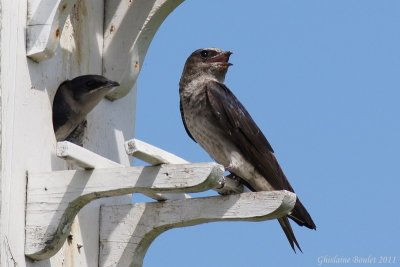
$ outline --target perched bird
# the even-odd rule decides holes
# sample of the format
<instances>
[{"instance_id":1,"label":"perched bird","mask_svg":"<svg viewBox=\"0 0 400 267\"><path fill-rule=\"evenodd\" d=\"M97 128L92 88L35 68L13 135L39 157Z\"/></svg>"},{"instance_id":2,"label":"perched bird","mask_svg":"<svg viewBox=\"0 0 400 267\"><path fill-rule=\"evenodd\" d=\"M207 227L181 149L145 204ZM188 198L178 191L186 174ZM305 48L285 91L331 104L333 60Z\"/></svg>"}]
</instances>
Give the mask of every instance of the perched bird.
<instances>
[{"instance_id":1,"label":"perched bird","mask_svg":"<svg viewBox=\"0 0 400 267\"><path fill-rule=\"evenodd\" d=\"M70 80L64 81L59 87L55 95L53 103L53 126L57 141L62 141L68 138L68 137L81 123L85 121L87 115L101 100L105 95L111 91L114 87L119 86L119 83L109 80L101 75L83 75Z\"/></svg>"},{"instance_id":2,"label":"perched bird","mask_svg":"<svg viewBox=\"0 0 400 267\"><path fill-rule=\"evenodd\" d=\"M228 69L232 64L228 62L232 52L214 48L206 48L194 51L188 58L185 64L179 85L180 101L180 109L183 123L188 134L193 140L202 146L214 160L225 167L229 172L242 179L249 188L254 191L260 191L283 190L294 191L278 163L271 146L248 112L235 96L223 82ZM278 220L292 248L296 252L295 245L301 251L288 219L290 218L301 226L305 226L311 229L316 229L314 222L298 198L290 215L282 217Z\"/></svg>"}]
</instances>

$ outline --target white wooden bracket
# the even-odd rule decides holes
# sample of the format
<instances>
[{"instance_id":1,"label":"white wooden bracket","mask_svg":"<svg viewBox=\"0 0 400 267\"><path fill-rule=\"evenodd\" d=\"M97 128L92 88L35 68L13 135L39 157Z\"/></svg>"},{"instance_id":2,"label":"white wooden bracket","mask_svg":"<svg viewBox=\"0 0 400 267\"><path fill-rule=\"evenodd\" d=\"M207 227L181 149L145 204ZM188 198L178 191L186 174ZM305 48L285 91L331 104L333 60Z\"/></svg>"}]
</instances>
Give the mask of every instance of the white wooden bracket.
<instances>
[{"instance_id":1,"label":"white wooden bracket","mask_svg":"<svg viewBox=\"0 0 400 267\"><path fill-rule=\"evenodd\" d=\"M26 235L25 252L26 256L34 260L41 260L49 258L55 254L62 246L70 232L72 223L79 210L92 201L99 198L124 195L132 193L149 193L168 192L179 193L204 191L214 187L220 187L223 179L223 167L214 163L182 164L178 165L166 164L148 167L125 167L111 161L84 149L64 141L58 145L58 155L69 160L73 160L79 165L85 168L96 167L90 170L75 170L35 173L28 173L26 217Z\"/></svg>"},{"instance_id":2,"label":"white wooden bracket","mask_svg":"<svg viewBox=\"0 0 400 267\"><path fill-rule=\"evenodd\" d=\"M296 195L287 191L273 191L269 192L246 193L228 196L200 198L151 203L142 203L126 205L104 206L101 209L100 234L100 250L99 267L127 266L141 267L146 251L154 239L159 235L169 229L218 221L261 221L279 218L289 213L295 205Z\"/></svg>"},{"instance_id":3,"label":"white wooden bracket","mask_svg":"<svg viewBox=\"0 0 400 267\"><path fill-rule=\"evenodd\" d=\"M65 22L73 7L77 0L28 0L27 28L26 29L27 56L33 60L39 62L48 59L52 57L58 45Z\"/></svg>"},{"instance_id":4,"label":"white wooden bracket","mask_svg":"<svg viewBox=\"0 0 400 267\"><path fill-rule=\"evenodd\" d=\"M145 254L152 241L160 234L168 229L214 221L235 220L255 221L277 218L286 214L292 209L296 200L296 195L287 191L247 193L229 196L192 199L187 193L205 191L211 189L218 191L228 187L228 192L242 192L238 182L223 176L224 168L216 163L198 163L192 164L172 154L136 139L125 142L126 151L130 154L154 164L162 165L146 167L126 167L69 142L58 142L56 155L84 169L62 171L28 173L26 216L26 234L25 255L34 260L45 260L56 254L65 242L71 230L72 223L76 215L85 205L98 198L117 196L133 193L142 193L159 200L170 200L165 202L145 203L123 206L104 207L101 211L100 248L100 266L141 266ZM121 223L128 228L119 228ZM114 208L119 214L112 214ZM121 219L122 214L129 214ZM173 162L179 164L162 164Z\"/></svg>"},{"instance_id":5,"label":"white wooden bracket","mask_svg":"<svg viewBox=\"0 0 400 267\"><path fill-rule=\"evenodd\" d=\"M106 97L113 100L123 97L131 90L135 83L144 60L149 45L160 25L165 19L183 0L143 0L127 1L105 0L104 48L103 61L103 75L108 78L119 82L120 86L114 90Z\"/></svg>"}]
</instances>

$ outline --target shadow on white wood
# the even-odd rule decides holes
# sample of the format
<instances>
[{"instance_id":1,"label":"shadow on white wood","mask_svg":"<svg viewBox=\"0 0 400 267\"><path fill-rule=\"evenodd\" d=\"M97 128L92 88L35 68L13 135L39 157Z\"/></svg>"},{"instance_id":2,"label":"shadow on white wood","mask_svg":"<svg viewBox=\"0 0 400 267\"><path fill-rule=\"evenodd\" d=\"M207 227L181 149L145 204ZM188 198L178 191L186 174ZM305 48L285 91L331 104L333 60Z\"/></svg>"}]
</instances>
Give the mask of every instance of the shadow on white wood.
<instances>
[{"instance_id":1,"label":"shadow on white wood","mask_svg":"<svg viewBox=\"0 0 400 267\"><path fill-rule=\"evenodd\" d=\"M173 228L196 225L209 222L222 221L261 221L279 218L289 213L294 207L296 200L296 194L286 191L272 191L268 192L244 193L237 195L187 199L154 203L142 203L126 205L106 206L101 206L100 237L100 252L99 267L123 267L128 266L141 267L146 252L153 240L162 233Z\"/></svg>"},{"instance_id":2,"label":"shadow on white wood","mask_svg":"<svg viewBox=\"0 0 400 267\"><path fill-rule=\"evenodd\" d=\"M112 100L118 99L126 95L131 89L135 83L139 73L149 46L156 32L161 24L165 19L183 0L143 0L127 1L105 0L105 9L103 69L103 74L108 78L119 82L120 86L106 97Z\"/></svg>"},{"instance_id":3,"label":"shadow on white wood","mask_svg":"<svg viewBox=\"0 0 400 267\"><path fill-rule=\"evenodd\" d=\"M221 186L223 178L223 167L214 163L206 163L171 165L166 164L157 166L145 167L127 167L110 164L110 161L82 148L78 149L73 148L70 153L65 152L58 152L61 156L69 159L74 158L76 163L84 167L91 166L100 168L89 170L74 170L37 173L28 173L26 224L26 236L25 253L30 259L41 260L49 258L57 252L62 246L70 232L72 222L80 209L92 201L99 198L124 195L134 193L155 193L168 191L177 193L190 192L198 192ZM81 153L89 157L82 157ZM81 163L78 159L84 159Z\"/></svg>"}]
</instances>

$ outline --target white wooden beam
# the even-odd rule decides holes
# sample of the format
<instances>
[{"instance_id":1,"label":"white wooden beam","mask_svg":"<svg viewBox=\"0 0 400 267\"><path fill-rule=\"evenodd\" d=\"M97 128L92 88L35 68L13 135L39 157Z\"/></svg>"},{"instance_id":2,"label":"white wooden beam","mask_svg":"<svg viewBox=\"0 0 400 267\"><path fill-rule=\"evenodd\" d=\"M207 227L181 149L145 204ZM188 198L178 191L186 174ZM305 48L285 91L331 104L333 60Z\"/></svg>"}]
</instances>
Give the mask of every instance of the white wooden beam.
<instances>
[{"instance_id":1,"label":"white wooden beam","mask_svg":"<svg viewBox=\"0 0 400 267\"><path fill-rule=\"evenodd\" d=\"M245 193L236 195L180 200L155 203L139 203L127 205L109 206L101 206L100 235L100 254L99 267L127 266L141 267L146 251L154 239L163 232L173 228L196 225L209 222L224 221L261 221L279 218L289 213L294 207L296 200L296 194L286 191L273 191L269 192Z\"/></svg>"},{"instance_id":2,"label":"white wooden beam","mask_svg":"<svg viewBox=\"0 0 400 267\"><path fill-rule=\"evenodd\" d=\"M153 165L166 164L186 164L191 163L173 154L163 150L144 142L137 139L133 139L125 142L125 149L128 155L130 155L143 161L149 163ZM153 196L149 195L148 196L158 201L163 200L173 200L191 198L191 196L185 193L181 194L167 193L162 194L154 195Z\"/></svg>"},{"instance_id":3,"label":"white wooden beam","mask_svg":"<svg viewBox=\"0 0 400 267\"><path fill-rule=\"evenodd\" d=\"M128 155L134 156L134 157L151 164L156 165L165 163L176 164L186 164L190 162L171 153L140 140L136 139L132 139L125 142L125 149Z\"/></svg>"},{"instance_id":4,"label":"white wooden beam","mask_svg":"<svg viewBox=\"0 0 400 267\"><path fill-rule=\"evenodd\" d=\"M132 139L124 143L127 154L146 162L154 165L166 163L173 164L178 164L189 163L189 162L171 153L142 141L137 139ZM221 187L212 189L222 195L235 194L244 192L244 186L237 180L230 177L226 177Z\"/></svg>"},{"instance_id":5,"label":"white wooden beam","mask_svg":"<svg viewBox=\"0 0 400 267\"><path fill-rule=\"evenodd\" d=\"M73 7L77 0L28 0L28 8L26 32L27 48L27 56L38 62L45 60L52 57L58 45L65 22Z\"/></svg>"},{"instance_id":6,"label":"white wooden beam","mask_svg":"<svg viewBox=\"0 0 400 267\"><path fill-rule=\"evenodd\" d=\"M175 192L175 193L204 191L219 185L223 176L223 167L214 163L198 163L200 164L166 165L146 167L119 167L89 170L77 170L39 173L28 173L26 216L26 236L25 253L30 259L41 260L49 258L59 250L65 241L70 231L73 220L80 209L90 202L99 198L124 195L136 192L140 193L155 192Z\"/></svg>"},{"instance_id":7,"label":"white wooden beam","mask_svg":"<svg viewBox=\"0 0 400 267\"><path fill-rule=\"evenodd\" d=\"M103 74L110 79L120 82L120 86L107 96L111 101L125 96L131 89L135 83L143 64L146 53L152 39L161 24L165 19L183 0L145 0L125 1L105 0L104 48L103 65Z\"/></svg>"},{"instance_id":8,"label":"white wooden beam","mask_svg":"<svg viewBox=\"0 0 400 267\"><path fill-rule=\"evenodd\" d=\"M104 168L123 167L123 165L108 159L86 149L82 147L67 141L57 142L57 150L56 152L57 156L66 160L72 162L76 165L81 167L85 169Z\"/></svg>"}]
</instances>

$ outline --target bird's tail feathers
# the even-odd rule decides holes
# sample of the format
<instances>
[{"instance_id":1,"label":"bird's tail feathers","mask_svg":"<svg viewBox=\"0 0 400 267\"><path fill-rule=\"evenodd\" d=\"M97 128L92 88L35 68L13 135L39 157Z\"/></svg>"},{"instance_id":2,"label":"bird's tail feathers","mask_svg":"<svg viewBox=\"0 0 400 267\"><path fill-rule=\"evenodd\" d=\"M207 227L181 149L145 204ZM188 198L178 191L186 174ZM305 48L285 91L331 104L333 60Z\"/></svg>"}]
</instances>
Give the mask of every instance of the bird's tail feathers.
<instances>
[{"instance_id":1,"label":"bird's tail feathers","mask_svg":"<svg viewBox=\"0 0 400 267\"><path fill-rule=\"evenodd\" d=\"M288 216L300 226L304 226L310 229L312 229L316 230L316 226L313 220L308 212L298 198L295 205L295 206L291 213Z\"/></svg>"},{"instance_id":2,"label":"bird's tail feathers","mask_svg":"<svg viewBox=\"0 0 400 267\"><path fill-rule=\"evenodd\" d=\"M291 226L287 216L285 216L278 219L278 220L289 242L294 252L296 253L296 249L295 246L303 253L297 241Z\"/></svg>"}]
</instances>

